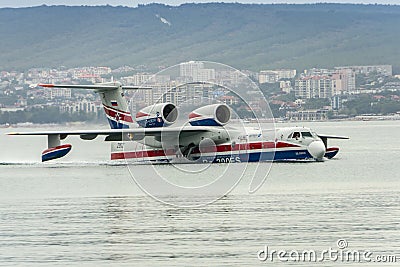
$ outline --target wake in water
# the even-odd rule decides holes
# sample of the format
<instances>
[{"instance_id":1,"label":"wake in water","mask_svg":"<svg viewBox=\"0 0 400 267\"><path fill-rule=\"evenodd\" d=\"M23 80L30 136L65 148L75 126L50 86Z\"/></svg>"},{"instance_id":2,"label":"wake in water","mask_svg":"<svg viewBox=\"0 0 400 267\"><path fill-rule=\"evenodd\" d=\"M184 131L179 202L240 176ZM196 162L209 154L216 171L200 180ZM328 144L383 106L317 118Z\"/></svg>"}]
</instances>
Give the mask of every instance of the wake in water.
<instances>
[{"instance_id":1,"label":"wake in water","mask_svg":"<svg viewBox=\"0 0 400 267\"><path fill-rule=\"evenodd\" d=\"M89 161L63 162L59 163L55 162L35 162L31 161L33 162L0 162L0 166L11 166L32 167L41 167L58 168L75 167L96 166L123 166L128 165L124 162L102 161Z\"/></svg>"},{"instance_id":2,"label":"wake in water","mask_svg":"<svg viewBox=\"0 0 400 267\"><path fill-rule=\"evenodd\" d=\"M48 162L26 161L20 161L0 162L0 166L10 166L33 167L61 168L76 167L82 167L105 166L120 166L143 165L174 165L170 162L162 162L140 161L133 162L129 161L126 162L122 160L115 161L113 160L109 160L107 161L81 161L59 162ZM276 161L272 163L277 164L289 164L298 163L302 164L309 163L316 163L315 161L305 160L292 160L290 161ZM264 164L257 162L251 162L246 164ZM213 163L213 165L225 165L225 163ZM187 164L192 164L189 162L184 162ZM243 164L245 163L234 163L237 164ZM195 164L198 165L199 163Z\"/></svg>"}]
</instances>

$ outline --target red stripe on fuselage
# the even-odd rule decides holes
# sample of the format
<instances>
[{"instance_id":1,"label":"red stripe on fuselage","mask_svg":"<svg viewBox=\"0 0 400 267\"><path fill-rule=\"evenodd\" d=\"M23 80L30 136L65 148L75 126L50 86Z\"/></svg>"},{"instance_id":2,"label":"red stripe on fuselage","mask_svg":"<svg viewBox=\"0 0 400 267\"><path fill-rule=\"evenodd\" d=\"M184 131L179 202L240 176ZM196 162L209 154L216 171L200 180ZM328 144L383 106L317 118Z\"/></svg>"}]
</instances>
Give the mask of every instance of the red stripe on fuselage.
<instances>
[{"instance_id":1,"label":"red stripe on fuselage","mask_svg":"<svg viewBox=\"0 0 400 267\"><path fill-rule=\"evenodd\" d=\"M280 148L291 147L300 147L302 146L290 143L282 142L277 142L276 144L276 148Z\"/></svg>"},{"instance_id":2,"label":"red stripe on fuselage","mask_svg":"<svg viewBox=\"0 0 400 267\"><path fill-rule=\"evenodd\" d=\"M154 157L167 156L171 156L176 154L176 151L173 149L168 149L166 150L149 150L134 152L122 152L112 153L111 156L111 160L122 159L137 158Z\"/></svg>"}]
</instances>

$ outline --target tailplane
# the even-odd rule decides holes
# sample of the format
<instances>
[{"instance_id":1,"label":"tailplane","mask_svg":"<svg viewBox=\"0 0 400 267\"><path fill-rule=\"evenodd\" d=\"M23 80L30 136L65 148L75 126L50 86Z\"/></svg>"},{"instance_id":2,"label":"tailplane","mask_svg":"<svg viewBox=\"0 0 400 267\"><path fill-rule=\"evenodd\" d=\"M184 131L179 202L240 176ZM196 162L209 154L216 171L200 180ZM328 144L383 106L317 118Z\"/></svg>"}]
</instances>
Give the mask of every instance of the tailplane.
<instances>
[{"instance_id":1,"label":"tailplane","mask_svg":"<svg viewBox=\"0 0 400 267\"><path fill-rule=\"evenodd\" d=\"M43 84L39 84L39 86L49 88L64 88L87 89L91 89L96 91L100 96L104 110L111 128L114 129L119 129L130 128L133 123L133 119L129 110L128 104L124 96L123 90L142 89L151 89L149 88L145 88L129 86L123 86L118 82L111 82L109 83L105 83L90 85L65 85Z\"/></svg>"}]
</instances>

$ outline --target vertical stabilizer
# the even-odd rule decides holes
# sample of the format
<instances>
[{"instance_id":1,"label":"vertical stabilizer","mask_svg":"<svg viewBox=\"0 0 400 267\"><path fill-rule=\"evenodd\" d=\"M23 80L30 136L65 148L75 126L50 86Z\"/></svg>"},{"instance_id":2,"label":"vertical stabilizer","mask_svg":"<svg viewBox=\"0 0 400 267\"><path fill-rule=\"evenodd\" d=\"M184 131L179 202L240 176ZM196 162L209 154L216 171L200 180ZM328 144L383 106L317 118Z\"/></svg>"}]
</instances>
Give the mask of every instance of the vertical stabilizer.
<instances>
[{"instance_id":1,"label":"vertical stabilizer","mask_svg":"<svg viewBox=\"0 0 400 267\"><path fill-rule=\"evenodd\" d=\"M121 84L117 88L113 89L98 89L96 90L99 94L101 98L102 104L106 115L111 128L114 129L119 129L128 128L132 125L133 121L126 99L125 100L124 95ZM115 83L111 83L114 84L119 84Z\"/></svg>"},{"instance_id":2,"label":"vertical stabilizer","mask_svg":"<svg viewBox=\"0 0 400 267\"><path fill-rule=\"evenodd\" d=\"M128 103L124 97L123 89L151 89L149 88L144 88L128 86L123 86L118 82L109 82L111 83L106 83L90 85L64 85L60 84L56 85L52 84L39 84L39 86L49 88L66 88L87 89L91 89L96 91L100 96L104 110L111 128L114 129L119 129L128 128L132 125L133 121L131 114L128 107Z\"/></svg>"}]
</instances>

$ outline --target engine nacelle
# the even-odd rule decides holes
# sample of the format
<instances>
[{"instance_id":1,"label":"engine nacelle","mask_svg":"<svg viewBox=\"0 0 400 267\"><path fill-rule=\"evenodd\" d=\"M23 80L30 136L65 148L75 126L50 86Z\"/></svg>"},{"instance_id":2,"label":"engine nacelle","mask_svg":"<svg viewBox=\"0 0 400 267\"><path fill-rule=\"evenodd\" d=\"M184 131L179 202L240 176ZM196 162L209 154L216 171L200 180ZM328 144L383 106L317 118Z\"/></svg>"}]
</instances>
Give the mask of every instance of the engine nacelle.
<instances>
[{"instance_id":1,"label":"engine nacelle","mask_svg":"<svg viewBox=\"0 0 400 267\"><path fill-rule=\"evenodd\" d=\"M141 127L145 128L164 127L172 125L177 119L178 115L178 111L175 105L171 103L161 103L145 107L136 114L136 121Z\"/></svg>"},{"instance_id":2,"label":"engine nacelle","mask_svg":"<svg viewBox=\"0 0 400 267\"><path fill-rule=\"evenodd\" d=\"M201 107L193 111L189 115L189 123L193 126L222 126L228 123L231 116L231 112L229 107L225 104L214 104Z\"/></svg>"}]
</instances>

